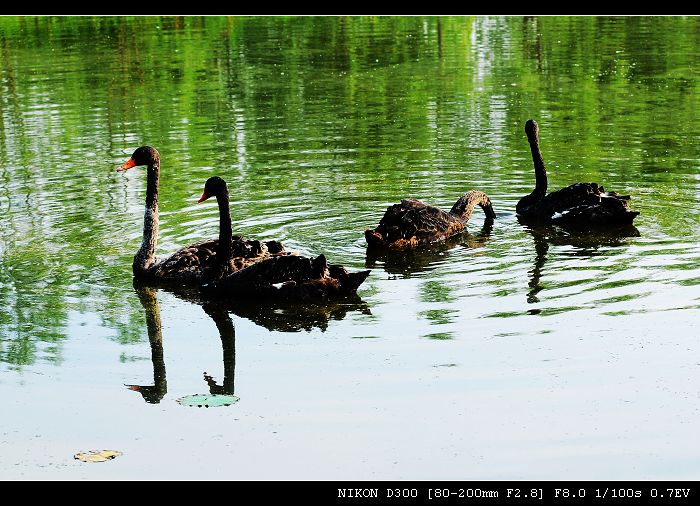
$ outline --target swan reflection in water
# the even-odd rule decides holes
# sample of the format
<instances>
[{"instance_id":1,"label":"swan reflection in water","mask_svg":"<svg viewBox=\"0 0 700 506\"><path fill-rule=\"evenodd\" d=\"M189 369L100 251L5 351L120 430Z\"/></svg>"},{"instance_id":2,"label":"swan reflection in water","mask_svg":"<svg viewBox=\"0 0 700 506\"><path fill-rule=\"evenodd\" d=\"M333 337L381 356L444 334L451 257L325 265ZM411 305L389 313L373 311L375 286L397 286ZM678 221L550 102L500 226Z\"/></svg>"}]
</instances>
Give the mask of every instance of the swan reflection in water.
<instances>
[{"instance_id":1,"label":"swan reflection in water","mask_svg":"<svg viewBox=\"0 0 700 506\"><path fill-rule=\"evenodd\" d=\"M409 249L389 250L385 248L367 247L365 267L375 268L377 263L381 262L385 271L390 274L398 274L408 277L411 273L427 271L431 265L443 259L449 251L460 246L470 249L476 249L484 247L490 238L494 223L494 218L485 217L481 230L477 233L464 232L450 237L444 240Z\"/></svg>"},{"instance_id":2,"label":"swan reflection in water","mask_svg":"<svg viewBox=\"0 0 700 506\"><path fill-rule=\"evenodd\" d=\"M153 385L142 385L128 384L126 385L130 390L139 392L147 403L156 404L160 402L167 392L167 386L166 371L163 350L162 328L158 303L156 296L156 290L150 287L140 286L135 282L134 287L140 302L145 311L147 331L151 350L151 358L153 366Z\"/></svg>"},{"instance_id":3,"label":"swan reflection in water","mask_svg":"<svg viewBox=\"0 0 700 506\"><path fill-rule=\"evenodd\" d=\"M127 384L126 387L133 391L139 392L147 403L156 404L160 402L167 392L166 370L163 349L162 327L158 302L155 288L135 281L134 286L137 295L146 315L146 323L151 351L151 357L153 365L153 385L145 385ZM211 395L219 395L234 396L235 356L235 328L231 319L226 310L214 303L209 302L201 305L206 314L213 319L219 332L222 346L224 373L223 382L220 386L211 374L204 372L203 376Z\"/></svg>"},{"instance_id":4,"label":"swan reflection in water","mask_svg":"<svg viewBox=\"0 0 700 506\"><path fill-rule=\"evenodd\" d=\"M204 371L204 378L208 386L210 393L216 395L234 395L235 355L235 328L233 322L226 309L217 304L209 302L202 306L206 314L210 316L214 321L219 332L222 344L224 372L222 385L218 385L211 375Z\"/></svg>"},{"instance_id":5,"label":"swan reflection in water","mask_svg":"<svg viewBox=\"0 0 700 506\"><path fill-rule=\"evenodd\" d=\"M535 257L533 269L528 272L529 276L527 296L527 303L536 303L540 302L538 295L543 287L540 281L548 255L550 245L561 246L572 246L577 249L570 255L577 256L591 257L600 254L598 251L601 246L615 247L625 245L628 237L639 237L639 231L632 224L615 228L584 232L568 231L554 225L529 225L519 218L518 220L533 237L535 250ZM540 309L532 309L529 313L538 314Z\"/></svg>"},{"instance_id":6,"label":"swan reflection in water","mask_svg":"<svg viewBox=\"0 0 700 506\"><path fill-rule=\"evenodd\" d=\"M202 297L198 289L171 286L134 279L134 289L145 312L147 332L151 349L151 358L153 365L153 384L149 385L126 384L130 390L139 392L147 403L158 404L167 393L167 384L161 319L157 296L158 290L166 290L182 300L201 306L204 311L215 323L221 340L224 372L223 381L220 386L211 374L204 372L204 379L209 391L209 396L234 396L235 352L235 328L230 313L250 320L255 323L272 331L295 332L303 330L309 331L315 328L325 331L332 320L342 320L350 313L356 311L365 314L371 314L368 305L357 296L348 298L340 302L317 304L291 304L261 305L242 302L238 300L210 300Z\"/></svg>"}]
</instances>

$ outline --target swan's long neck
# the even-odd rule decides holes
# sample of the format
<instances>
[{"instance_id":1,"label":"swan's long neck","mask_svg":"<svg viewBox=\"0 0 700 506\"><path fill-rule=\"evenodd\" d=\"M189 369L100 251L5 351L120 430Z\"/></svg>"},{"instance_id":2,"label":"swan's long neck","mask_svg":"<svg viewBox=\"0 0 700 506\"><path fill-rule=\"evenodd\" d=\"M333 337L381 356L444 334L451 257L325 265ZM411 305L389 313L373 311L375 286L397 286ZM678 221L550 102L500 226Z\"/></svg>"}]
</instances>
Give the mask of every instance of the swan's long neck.
<instances>
[{"instance_id":1,"label":"swan's long neck","mask_svg":"<svg viewBox=\"0 0 700 506\"><path fill-rule=\"evenodd\" d=\"M546 195L547 189L547 175L545 166L539 146L538 130L536 126L535 128L526 130L531 150L535 170L536 182L536 186L532 193L535 196L541 199Z\"/></svg>"},{"instance_id":2,"label":"swan's long neck","mask_svg":"<svg viewBox=\"0 0 700 506\"><path fill-rule=\"evenodd\" d=\"M219 244L219 248L217 252L218 264L225 264L228 260L231 253L232 223L230 213L229 195L227 188L224 191L216 195L220 219Z\"/></svg>"},{"instance_id":3,"label":"swan's long neck","mask_svg":"<svg viewBox=\"0 0 700 506\"><path fill-rule=\"evenodd\" d=\"M145 274L156 262L155 252L159 230L158 188L159 186L159 161L157 161L147 167L147 190L146 203L144 217L144 226L142 243L134 258L133 267L134 274Z\"/></svg>"},{"instance_id":4,"label":"swan's long neck","mask_svg":"<svg viewBox=\"0 0 700 506\"><path fill-rule=\"evenodd\" d=\"M465 223L468 221L475 207L479 205L485 213L487 218L493 219L497 216L494 211L489 197L483 192L476 190L471 190L457 200L450 211L450 213Z\"/></svg>"}]
</instances>

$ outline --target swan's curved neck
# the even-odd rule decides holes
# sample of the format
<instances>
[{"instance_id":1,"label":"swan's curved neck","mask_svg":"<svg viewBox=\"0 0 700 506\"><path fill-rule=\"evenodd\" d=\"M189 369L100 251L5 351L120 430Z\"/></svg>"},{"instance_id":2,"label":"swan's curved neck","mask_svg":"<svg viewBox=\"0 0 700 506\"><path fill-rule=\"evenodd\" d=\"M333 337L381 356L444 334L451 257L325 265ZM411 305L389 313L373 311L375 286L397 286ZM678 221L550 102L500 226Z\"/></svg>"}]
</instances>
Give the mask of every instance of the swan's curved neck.
<instances>
[{"instance_id":1,"label":"swan's curved neck","mask_svg":"<svg viewBox=\"0 0 700 506\"><path fill-rule=\"evenodd\" d=\"M540 198L544 197L547 191L547 175L545 166L540 149L539 144L538 131L528 131L527 134L531 150L535 170L536 182L536 186L532 193L534 195Z\"/></svg>"},{"instance_id":2,"label":"swan's curved neck","mask_svg":"<svg viewBox=\"0 0 700 506\"><path fill-rule=\"evenodd\" d=\"M450 213L461 220L465 223L468 221L475 207L479 205L482 209L488 218L492 219L496 217L496 216L489 198L485 193L477 190L473 190L468 192L457 200L450 211Z\"/></svg>"},{"instance_id":3,"label":"swan's curved neck","mask_svg":"<svg viewBox=\"0 0 700 506\"><path fill-rule=\"evenodd\" d=\"M216 195L220 218L219 244L219 248L217 252L217 259L219 264L225 264L228 260L231 253L232 223L230 213L230 208L228 191L226 190L221 193Z\"/></svg>"},{"instance_id":4,"label":"swan's curved neck","mask_svg":"<svg viewBox=\"0 0 700 506\"><path fill-rule=\"evenodd\" d=\"M157 161L147 167L147 187L146 204L144 216L144 221L143 238L142 243L134 258L133 269L135 274L145 274L156 262L155 252L159 230L158 188L159 186L159 161Z\"/></svg>"}]
</instances>

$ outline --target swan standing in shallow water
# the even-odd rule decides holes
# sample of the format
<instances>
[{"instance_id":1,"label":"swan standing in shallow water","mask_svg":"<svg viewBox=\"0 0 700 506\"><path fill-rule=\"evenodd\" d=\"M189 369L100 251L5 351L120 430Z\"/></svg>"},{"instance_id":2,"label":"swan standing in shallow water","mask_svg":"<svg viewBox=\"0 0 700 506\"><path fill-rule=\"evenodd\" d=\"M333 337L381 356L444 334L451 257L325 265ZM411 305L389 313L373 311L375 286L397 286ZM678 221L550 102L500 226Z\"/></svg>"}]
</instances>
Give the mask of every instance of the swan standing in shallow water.
<instances>
[{"instance_id":1,"label":"swan standing in shallow water","mask_svg":"<svg viewBox=\"0 0 700 506\"><path fill-rule=\"evenodd\" d=\"M116 170L124 171L137 166L147 166L147 185L146 206L144 218L143 241L133 260L132 270L136 278L193 283L200 283L210 278L211 269L218 269L221 265L216 259L219 243L226 245L223 251L228 252L232 265L236 265L240 268L261 259L285 252L283 246L275 241L265 242L244 240L240 237L232 237L231 221L229 211L228 191L225 187L215 190L226 192L220 196L217 194L220 216L220 226L219 238L201 241L185 247L158 261L155 255L159 226L158 192L160 169L160 154L154 147L142 146L135 150L130 158Z\"/></svg>"},{"instance_id":2,"label":"swan standing in shallow water","mask_svg":"<svg viewBox=\"0 0 700 506\"><path fill-rule=\"evenodd\" d=\"M537 123L533 119L526 121L525 130L530 146L534 164L536 179L536 185L532 193L521 198L516 207L517 214L526 221L550 223L567 227L599 227L629 225L640 212L630 210L628 201L631 196L621 196L614 192L605 192L604 188L596 183L576 183L547 195L547 177L546 170L539 146L539 131Z\"/></svg>"},{"instance_id":3,"label":"swan standing in shallow water","mask_svg":"<svg viewBox=\"0 0 700 506\"><path fill-rule=\"evenodd\" d=\"M404 199L399 203L388 207L377 228L365 231L365 236L368 246L392 249L405 249L445 239L463 231L474 209L477 205L482 208L488 220L496 217L489 198L484 192L473 190L460 197L449 212L447 212L414 199Z\"/></svg>"}]
</instances>

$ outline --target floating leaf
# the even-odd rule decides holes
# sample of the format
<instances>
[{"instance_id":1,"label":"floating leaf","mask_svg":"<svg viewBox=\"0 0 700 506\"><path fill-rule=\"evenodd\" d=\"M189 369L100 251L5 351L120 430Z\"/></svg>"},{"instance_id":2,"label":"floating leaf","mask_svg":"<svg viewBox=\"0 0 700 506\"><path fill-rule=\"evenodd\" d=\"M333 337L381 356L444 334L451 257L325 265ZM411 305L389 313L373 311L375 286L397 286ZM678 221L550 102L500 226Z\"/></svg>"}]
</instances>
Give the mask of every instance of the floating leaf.
<instances>
[{"instance_id":1,"label":"floating leaf","mask_svg":"<svg viewBox=\"0 0 700 506\"><path fill-rule=\"evenodd\" d=\"M217 394L194 394L178 398L177 402L183 406L198 407L214 407L227 406L235 403L239 401L239 397L233 395Z\"/></svg>"},{"instance_id":2,"label":"floating leaf","mask_svg":"<svg viewBox=\"0 0 700 506\"><path fill-rule=\"evenodd\" d=\"M92 450L88 452L80 452L74 455L74 459L80 460L84 462L103 462L114 459L114 458L123 454L122 452L113 450Z\"/></svg>"}]
</instances>

